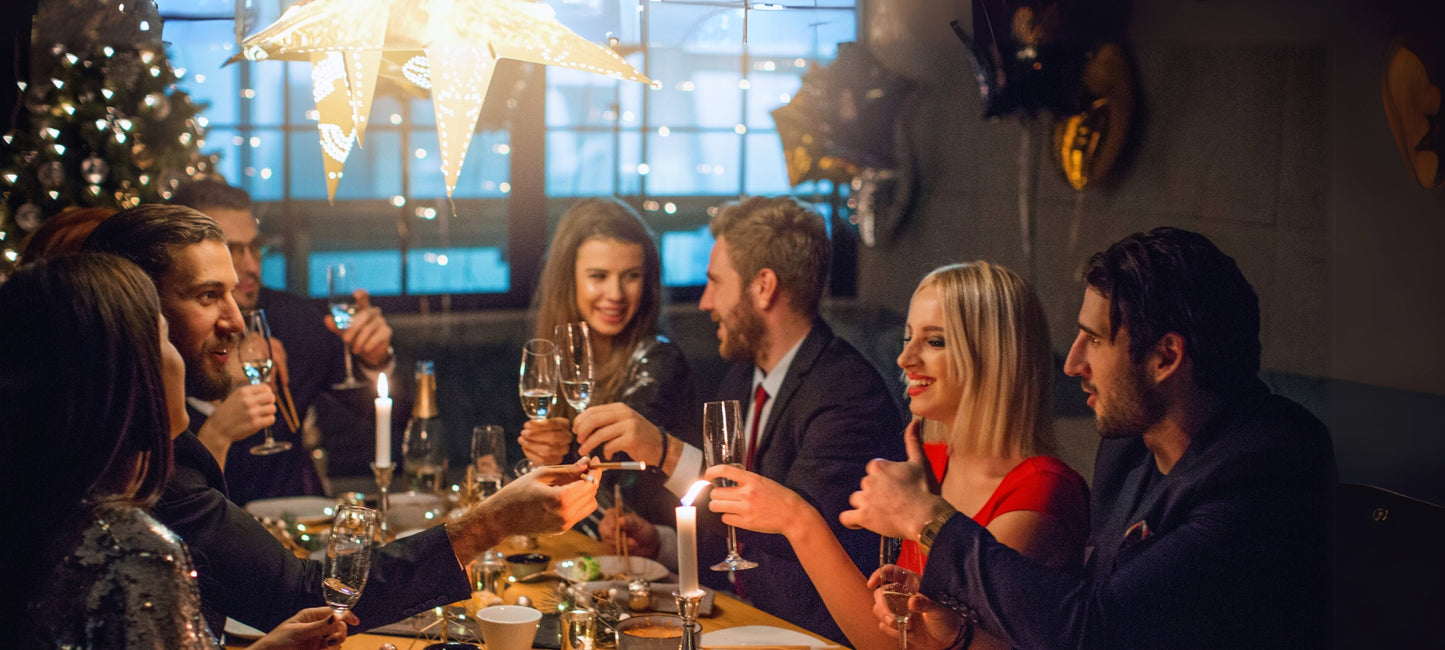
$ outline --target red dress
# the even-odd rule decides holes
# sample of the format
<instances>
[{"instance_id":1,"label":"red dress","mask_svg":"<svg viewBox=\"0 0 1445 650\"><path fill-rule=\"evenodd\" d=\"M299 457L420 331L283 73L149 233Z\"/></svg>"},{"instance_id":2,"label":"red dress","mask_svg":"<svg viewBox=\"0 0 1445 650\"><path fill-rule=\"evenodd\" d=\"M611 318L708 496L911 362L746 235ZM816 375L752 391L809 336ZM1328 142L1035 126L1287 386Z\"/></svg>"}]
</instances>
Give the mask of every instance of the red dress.
<instances>
[{"instance_id":1,"label":"red dress","mask_svg":"<svg viewBox=\"0 0 1445 650\"><path fill-rule=\"evenodd\" d=\"M972 518L981 525L986 526L995 518L1004 513L1021 510L1045 513L1059 520L1070 531L1080 535L1088 529L1088 486L1079 474L1060 460L1045 456L1035 456L1021 462L1007 474L981 509ZM926 555L916 541L904 540L897 564L921 574L926 562ZM948 466L947 443L924 443L924 452L936 477L941 483Z\"/></svg>"}]
</instances>

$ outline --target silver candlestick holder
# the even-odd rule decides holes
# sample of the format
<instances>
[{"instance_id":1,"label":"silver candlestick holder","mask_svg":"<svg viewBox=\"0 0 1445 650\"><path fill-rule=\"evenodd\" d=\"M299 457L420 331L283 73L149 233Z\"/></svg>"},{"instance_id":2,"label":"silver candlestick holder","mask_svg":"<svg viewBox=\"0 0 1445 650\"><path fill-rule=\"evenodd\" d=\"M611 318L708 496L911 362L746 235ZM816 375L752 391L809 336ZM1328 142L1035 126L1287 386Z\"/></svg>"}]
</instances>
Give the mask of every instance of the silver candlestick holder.
<instances>
[{"instance_id":1,"label":"silver candlestick holder","mask_svg":"<svg viewBox=\"0 0 1445 650\"><path fill-rule=\"evenodd\" d=\"M395 465L379 466L373 463L371 467L378 487L378 517L381 536L384 543L391 540L388 520L389 496L389 487L392 481Z\"/></svg>"},{"instance_id":2,"label":"silver candlestick holder","mask_svg":"<svg viewBox=\"0 0 1445 650\"><path fill-rule=\"evenodd\" d=\"M673 591L673 596L676 602L679 614L683 621L683 630L681 650L698 650L698 639L694 632L694 627L700 609L700 605L704 592L700 589L685 594Z\"/></svg>"}]
</instances>

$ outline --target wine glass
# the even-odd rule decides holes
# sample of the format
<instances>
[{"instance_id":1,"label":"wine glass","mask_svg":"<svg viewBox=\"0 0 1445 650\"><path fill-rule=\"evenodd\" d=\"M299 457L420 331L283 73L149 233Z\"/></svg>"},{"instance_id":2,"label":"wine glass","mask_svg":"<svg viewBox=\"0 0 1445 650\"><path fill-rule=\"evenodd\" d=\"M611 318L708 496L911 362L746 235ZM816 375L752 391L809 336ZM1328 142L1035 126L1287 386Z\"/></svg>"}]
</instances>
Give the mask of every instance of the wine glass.
<instances>
[{"instance_id":1,"label":"wine glass","mask_svg":"<svg viewBox=\"0 0 1445 650\"><path fill-rule=\"evenodd\" d=\"M883 581L882 588L885 602L893 616L899 632L899 650L907 650L907 626L911 613L908 607L908 600L918 591L920 580L919 575L907 569L890 564L881 568Z\"/></svg>"},{"instance_id":2,"label":"wine glass","mask_svg":"<svg viewBox=\"0 0 1445 650\"><path fill-rule=\"evenodd\" d=\"M376 542L375 537L378 524L376 511L366 507L345 505L337 508L327 545L322 587L325 600L336 612L338 619L359 600L367 579Z\"/></svg>"},{"instance_id":3,"label":"wine glass","mask_svg":"<svg viewBox=\"0 0 1445 650\"><path fill-rule=\"evenodd\" d=\"M489 497L500 489L503 479L502 467L504 466L506 453L503 427L496 425L478 425L473 428L471 443L471 463L468 469L472 476L472 486L480 498Z\"/></svg>"},{"instance_id":4,"label":"wine glass","mask_svg":"<svg viewBox=\"0 0 1445 650\"><path fill-rule=\"evenodd\" d=\"M555 340L558 347L559 378L563 396L577 413L584 411L589 404L593 381L593 359L588 325L585 321L557 325L555 329Z\"/></svg>"},{"instance_id":5,"label":"wine glass","mask_svg":"<svg viewBox=\"0 0 1445 650\"><path fill-rule=\"evenodd\" d=\"M329 309L338 330L347 330L357 309L354 293L355 288L352 277L354 273L353 266L346 264L336 264L327 266L328 299ZM367 383L357 380L354 375L354 364L350 347L344 345L345 379L341 382L334 384L331 388L339 390L348 390L368 387Z\"/></svg>"},{"instance_id":6,"label":"wine glass","mask_svg":"<svg viewBox=\"0 0 1445 650\"><path fill-rule=\"evenodd\" d=\"M706 462L709 466L720 465L742 466L743 454L742 421L740 415L740 406L737 400L705 402L703 421ZM715 571L733 571L754 568L758 563L742 558L737 552L736 533L735 527L728 525L728 553L724 560L710 567ZM718 487L727 487L733 484L729 479L719 479Z\"/></svg>"},{"instance_id":7,"label":"wine glass","mask_svg":"<svg viewBox=\"0 0 1445 650\"><path fill-rule=\"evenodd\" d=\"M884 536L880 536L880 546L878 567L881 568L887 565L897 563L902 550L903 540L900 538Z\"/></svg>"},{"instance_id":8,"label":"wine glass","mask_svg":"<svg viewBox=\"0 0 1445 650\"><path fill-rule=\"evenodd\" d=\"M250 309L243 312L244 329L237 352L244 373L252 385L268 383L273 369L273 363L270 345L270 332L263 309ZM271 426L263 428L265 442L250 448L250 453L257 455L269 455L289 450L293 445L289 442L274 440Z\"/></svg>"},{"instance_id":9,"label":"wine glass","mask_svg":"<svg viewBox=\"0 0 1445 650\"><path fill-rule=\"evenodd\" d=\"M524 412L529 419L538 421L547 419L552 412L556 397L557 387L557 347L551 340L537 338L527 341L523 348L520 367L519 394ZM536 466L529 458L523 458L516 463L513 468L514 475L520 477L532 471Z\"/></svg>"}]
</instances>

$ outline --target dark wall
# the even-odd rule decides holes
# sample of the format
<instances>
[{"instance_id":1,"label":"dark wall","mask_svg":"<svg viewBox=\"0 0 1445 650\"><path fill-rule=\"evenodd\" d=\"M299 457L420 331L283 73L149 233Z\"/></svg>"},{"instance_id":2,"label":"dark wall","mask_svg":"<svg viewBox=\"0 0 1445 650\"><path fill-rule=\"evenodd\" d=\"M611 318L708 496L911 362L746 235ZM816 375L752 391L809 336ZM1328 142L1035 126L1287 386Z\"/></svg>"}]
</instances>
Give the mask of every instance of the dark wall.
<instances>
[{"instance_id":1,"label":"dark wall","mask_svg":"<svg viewBox=\"0 0 1445 650\"><path fill-rule=\"evenodd\" d=\"M1168 224L1202 231L1236 258L1262 298L1264 363L1271 371L1317 379L1318 403L1350 416L1333 424L1344 479L1390 484L1397 470L1427 462L1438 477L1445 468L1445 418L1440 418L1445 387L1445 209L1445 190L1423 190L1408 174L1385 121L1380 82L1388 43L1402 30L1426 28L1445 43L1442 3L1354 0L1323 2L1135 1L1127 34L1137 69L1141 110L1127 165L1079 194L1067 185L1048 152L1052 132L1047 115L1032 121L1013 116L987 122L961 46L946 26L953 17L970 26L967 0L875 0L863 12L871 48L882 62L920 84L911 112L902 116L921 192L896 237L860 252L859 301L903 312L916 279L939 263L980 258L994 260L1031 275L1044 300L1058 353L1066 351L1082 294L1076 271L1089 254L1128 233ZM1023 222L1032 228L1032 252L1024 251ZM1369 466L1357 464L1360 449L1370 451ZM1436 485L1432 498L1445 501L1445 485Z\"/></svg>"}]
</instances>

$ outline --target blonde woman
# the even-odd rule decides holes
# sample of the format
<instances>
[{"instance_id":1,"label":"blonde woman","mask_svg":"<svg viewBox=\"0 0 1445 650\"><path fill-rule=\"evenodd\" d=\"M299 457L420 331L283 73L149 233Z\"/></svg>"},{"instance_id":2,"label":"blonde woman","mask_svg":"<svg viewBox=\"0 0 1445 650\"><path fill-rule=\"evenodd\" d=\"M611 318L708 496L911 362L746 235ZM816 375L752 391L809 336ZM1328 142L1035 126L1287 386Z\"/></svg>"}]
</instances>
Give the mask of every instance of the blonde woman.
<instances>
[{"instance_id":1,"label":"blonde woman","mask_svg":"<svg viewBox=\"0 0 1445 650\"><path fill-rule=\"evenodd\" d=\"M905 331L904 348L897 361L907 380L913 422L904 433L914 450L925 437L943 499L987 527L999 541L1050 567L1081 567L1088 526L1088 494L1084 479L1062 462L1046 455L1051 451L1050 379L1052 362L1047 326L1037 297L1024 279L1002 267L981 261L940 267L923 278L912 298ZM794 548L834 618L856 648L879 648L897 644L878 627L872 591L831 533L822 516L798 495L768 479L732 467L710 467L706 477L737 480L737 487L713 489L710 509L723 514L723 522L756 531L783 534ZM1004 647L998 640L979 633L972 648ZM915 560L899 562L921 571L924 559L916 547L910 550Z\"/></svg>"}]
</instances>

